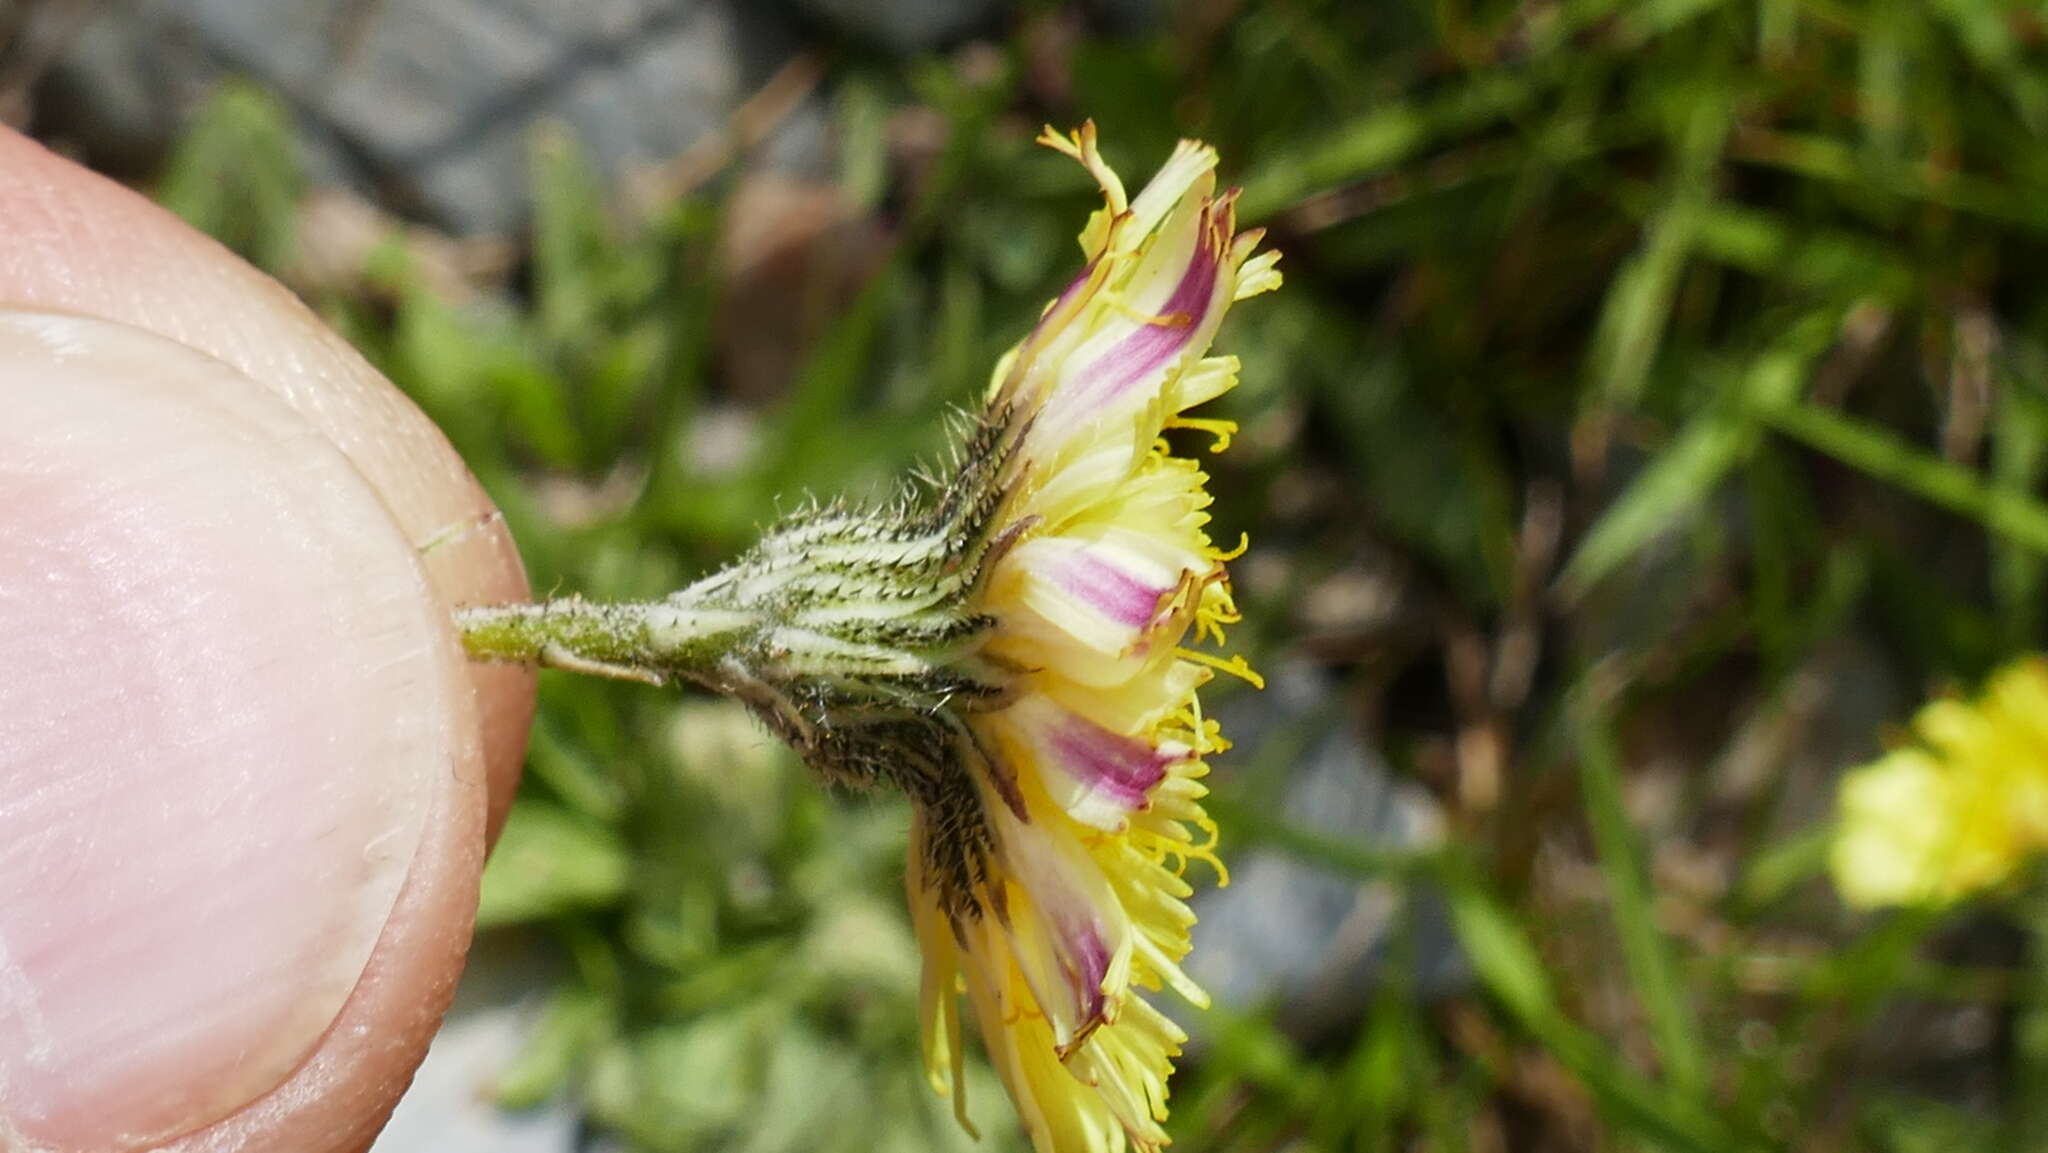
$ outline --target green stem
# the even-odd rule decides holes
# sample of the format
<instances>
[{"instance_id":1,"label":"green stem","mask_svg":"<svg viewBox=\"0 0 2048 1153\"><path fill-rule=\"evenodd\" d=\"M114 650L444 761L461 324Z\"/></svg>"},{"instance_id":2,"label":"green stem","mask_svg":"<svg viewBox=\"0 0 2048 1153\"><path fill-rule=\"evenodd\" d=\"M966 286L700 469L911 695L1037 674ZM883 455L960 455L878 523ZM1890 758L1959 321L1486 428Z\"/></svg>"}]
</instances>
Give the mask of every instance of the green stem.
<instances>
[{"instance_id":1,"label":"green stem","mask_svg":"<svg viewBox=\"0 0 2048 1153\"><path fill-rule=\"evenodd\" d=\"M473 659L523 663L659 684L676 677L705 680L742 635L760 623L753 615L734 611L694 609L671 601L602 603L571 597L539 603L476 607L456 611L455 622L466 650Z\"/></svg>"}]
</instances>

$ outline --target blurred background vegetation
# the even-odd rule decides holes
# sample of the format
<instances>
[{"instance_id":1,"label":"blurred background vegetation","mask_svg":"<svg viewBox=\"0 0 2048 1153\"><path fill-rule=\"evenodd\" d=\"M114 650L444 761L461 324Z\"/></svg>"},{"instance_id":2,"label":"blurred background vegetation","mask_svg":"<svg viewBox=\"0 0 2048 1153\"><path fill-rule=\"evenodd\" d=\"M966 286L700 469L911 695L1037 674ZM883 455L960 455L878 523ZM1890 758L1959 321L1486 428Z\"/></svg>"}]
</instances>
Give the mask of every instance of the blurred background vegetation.
<instances>
[{"instance_id":1,"label":"blurred background vegetation","mask_svg":"<svg viewBox=\"0 0 2048 1153\"><path fill-rule=\"evenodd\" d=\"M128 176L301 291L442 425L505 511L539 591L652 596L719 562L804 492L878 493L921 456L1078 260L1073 237L1092 200L1082 173L1029 143L1041 124L1097 120L1111 160L1136 180L1184 134L1206 138L1285 258L1286 290L1240 309L1218 343L1245 360L1245 385L1219 405L1245 432L1214 468L1219 538L1250 531L1238 640L1277 688L1218 694L1244 738L1214 778L1226 843L1276 922L1217 904L1196 939L1224 1003L1203 1017L1174 1101L1178 1150L1899 1150L2048 1148L2048 909L2018 898L1945 915L1850 916L1822 877L1833 784L1925 695L2041 644L2048 425L2048 16L1993 0L1194 0L1181 4L985 3L928 38L883 36L860 13L934 22L946 4L797 4L786 54L682 154L598 160L587 130L518 108L519 200L508 227L482 230L375 184L337 188L305 162L307 101L276 73L211 83L165 154L110 150L67 107L66 73L0 10L0 109L52 141ZM571 1101L582 1139L654 1150L969 1149L922 1083L915 1054L916 966L899 890L905 810L894 798L827 796L745 718L708 699L547 677L524 789L485 880L484 936L549 958L520 1000L530 1021L485 1088L511 1110ZM986 1150L1015 1149L1009 1109L985 1067L973 1079ZM798 164L777 163L764 142L800 115L820 126Z\"/></svg>"}]
</instances>

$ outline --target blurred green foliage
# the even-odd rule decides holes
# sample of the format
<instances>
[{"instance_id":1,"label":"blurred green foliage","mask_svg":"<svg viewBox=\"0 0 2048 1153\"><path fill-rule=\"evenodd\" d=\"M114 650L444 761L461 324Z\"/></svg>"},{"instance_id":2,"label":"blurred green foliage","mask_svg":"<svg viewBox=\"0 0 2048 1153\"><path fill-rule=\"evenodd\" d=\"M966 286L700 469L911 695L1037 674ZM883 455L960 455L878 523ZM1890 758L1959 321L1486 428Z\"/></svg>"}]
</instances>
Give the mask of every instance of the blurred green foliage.
<instances>
[{"instance_id":1,"label":"blurred green foliage","mask_svg":"<svg viewBox=\"0 0 2048 1153\"><path fill-rule=\"evenodd\" d=\"M1254 658L1320 660L1400 766L1444 800L1451 840L1423 853L1348 843L1288 823L1275 790L1218 768L1226 839L1367 882L1441 893L1475 981L1471 994L1422 999L1407 903L1363 1017L1306 1045L1275 1026L1271 1005L1218 1009L1175 1102L1180 1149L1916 1150L2048 1147L2048 920L2019 906L1972 917L1849 919L1819 884L1829 772L1874 747L1874 722L2041 640L2048 359L2048 25L2034 7L1977 0L1572 0L1544 3L1282 1L1185 5L1155 34L1099 37L1068 9L1033 5L998 51L901 63L844 50L830 69L842 198L888 237L885 251L771 400L730 396L721 372L731 270L720 245L739 184L731 173L649 213L629 209L557 135L535 136L531 241L510 295L460 306L431 291L401 243L376 253L357 288L314 293L329 317L442 425L503 508L540 590L651 596L713 565L805 491L870 493L941 444L939 429L1070 270L1090 193L1080 172L1030 146L1038 121L1098 120L1111 159L1134 178L1184 134L1208 138L1285 255L1288 288L1241 311L1219 344L1244 357L1245 385L1221 405L1246 431L1215 468L1220 535L1259 529L1240 576ZM485 926L542 926L566 962L530 1048L498 1086L510 1105L572 1092L599 1124L648 1149L966 1148L915 1068L915 961L898 895L903 812L891 799L829 798L726 706L642 689L547 679L523 793L485 880ZM234 88L200 121L159 191L179 211L272 268L289 268L295 185L278 110ZM1317 588L1362 566L1401 585L1399 619L1354 632L1306 618ZM1829 691L1845 647L1882 667L1902 699L1860 702L1871 724L1826 745L1811 713L1860 703ZM1886 1044L1919 1013L1984 1034L1943 1060ZM987 1149L1014 1140L991 1074L972 1071ZM902 124L936 125L929 154L903 155Z\"/></svg>"}]
</instances>

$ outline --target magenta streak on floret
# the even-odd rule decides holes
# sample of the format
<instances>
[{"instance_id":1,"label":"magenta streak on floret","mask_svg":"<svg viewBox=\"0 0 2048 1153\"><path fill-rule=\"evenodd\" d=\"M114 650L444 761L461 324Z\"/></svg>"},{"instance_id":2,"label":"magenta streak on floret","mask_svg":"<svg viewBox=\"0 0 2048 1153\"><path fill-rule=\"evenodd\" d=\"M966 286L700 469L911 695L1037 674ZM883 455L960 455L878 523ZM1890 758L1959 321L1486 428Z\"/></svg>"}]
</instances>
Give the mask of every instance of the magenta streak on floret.
<instances>
[{"instance_id":1,"label":"magenta streak on floret","mask_svg":"<svg viewBox=\"0 0 2048 1153\"><path fill-rule=\"evenodd\" d=\"M1079 717L1069 717L1053 730L1048 741L1061 771L1092 792L1113 801L1131 812L1143 807L1147 795L1164 777L1172 759L1147 743L1107 731Z\"/></svg>"},{"instance_id":2,"label":"magenta streak on floret","mask_svg":"<svg viewBox=\"0 0 2048 1153\"><path fill-rule=\"evenodd\" d=\"M1081 1010L1079 1028L1072 1044L1083 1039L1101 1019L1106 1004L1102 986L1110 964L1110 951L1099 928L1092 919L1078 922L1062 922L1057 929L1065 939L1067 955L1062 961L1070 986L1075 993Z\"/></svg>"},{"instance_id":3,"label":"magenta streak on floret","mask_svg":"<svg viewBox=\"0 0 2048 1153\"><path fill-rule=\"evenodd\" d=\"M1161 600L1171 589L1151 585L1108 562L1078 550L1063 560L1057 576L1060 586L1106 618L1135 630L1148 626L1157 617Z\"/></svg>"},{"instance_id":4,"label":"magenta streak on floret","mask_svg":"<svg viewBox=\"0 0 2048 1153\"><path fill-rule=\"evenodd\" d=\"M1221 262L1220 255L1198 241L1195 257L1160 312L1160 323L1145 323L1081 370L1076 382L1060 403L1084 411L1106 405L1168 364L1195 339L1202 316L1209 310ZM1202 232L1207 233L1207 216L1205 212Z\"/></svg>"}]
</instances>

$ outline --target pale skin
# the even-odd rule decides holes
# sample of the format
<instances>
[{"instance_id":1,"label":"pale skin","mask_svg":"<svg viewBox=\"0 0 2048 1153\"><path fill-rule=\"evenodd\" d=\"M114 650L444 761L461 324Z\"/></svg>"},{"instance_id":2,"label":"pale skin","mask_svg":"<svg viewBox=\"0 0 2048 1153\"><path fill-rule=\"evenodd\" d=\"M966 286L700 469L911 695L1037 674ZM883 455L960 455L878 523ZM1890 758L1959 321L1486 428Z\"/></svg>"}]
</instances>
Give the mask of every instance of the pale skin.
<instances>
[{"instance_id":1,"label":"pale skin","mask_svg":"<svg viewBox=\"0 0 2048 1153\"><path fill-rule=\"evenodd\" d=\"M0 128L0 652L9 658L0 679L0 1149L355 1151L371 1143L423 1055L463 964L485 848L515 785L532 709L533 674L517 665L471 665L448 622L453 606L525 599L528 589L513 546L472 475L428 420L284 289L138 196Z\"/></svg>"}]
</instances>

